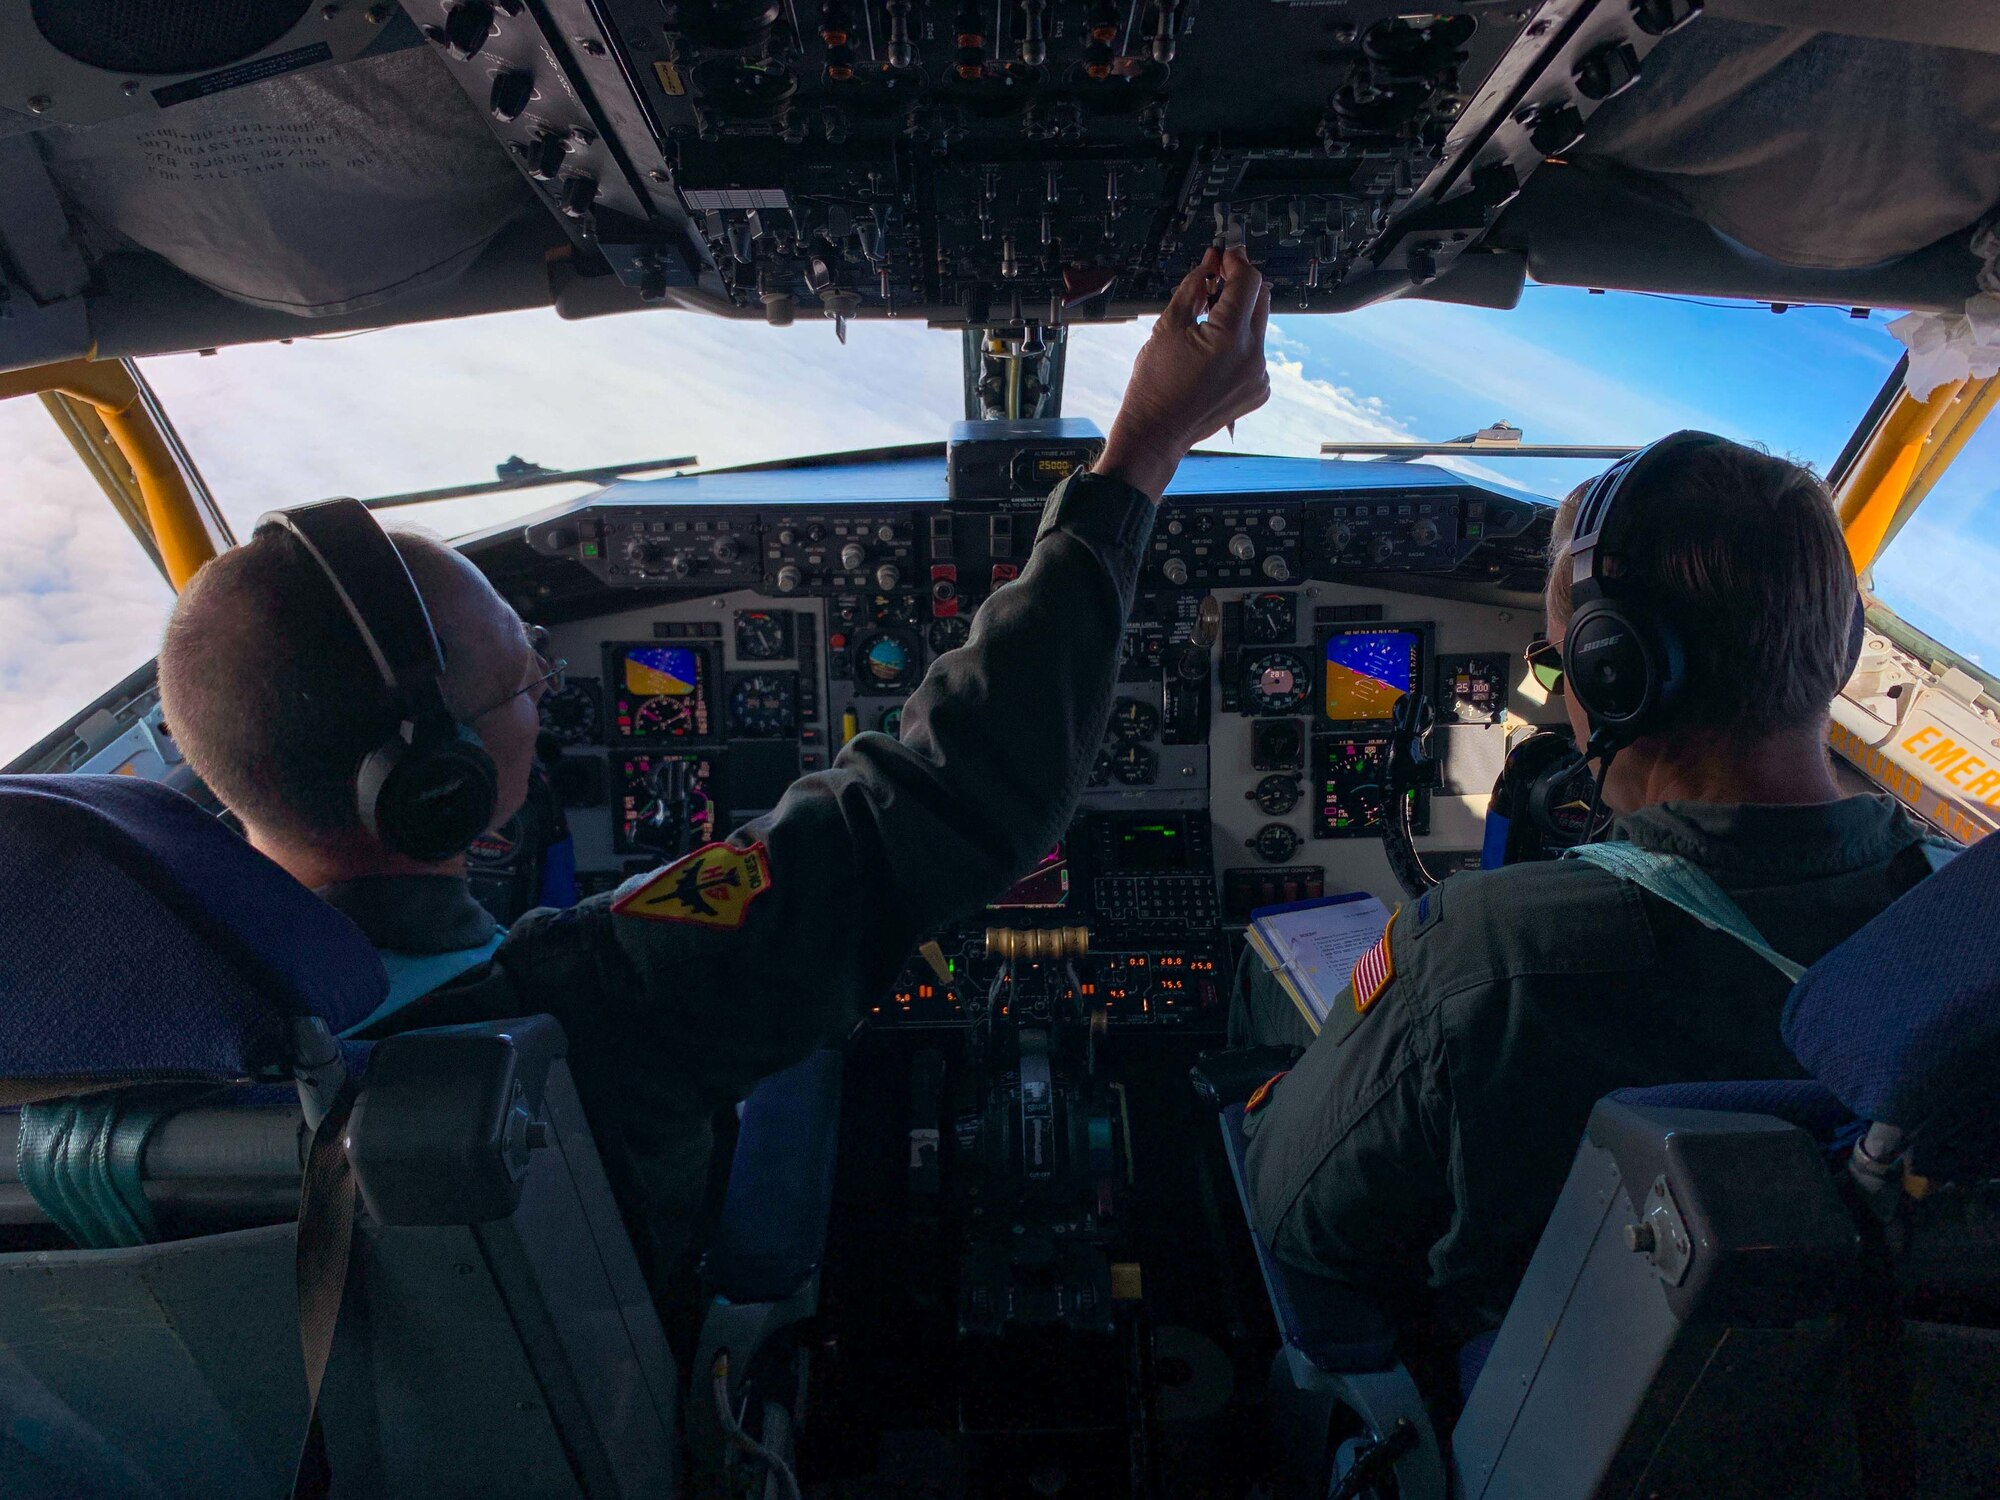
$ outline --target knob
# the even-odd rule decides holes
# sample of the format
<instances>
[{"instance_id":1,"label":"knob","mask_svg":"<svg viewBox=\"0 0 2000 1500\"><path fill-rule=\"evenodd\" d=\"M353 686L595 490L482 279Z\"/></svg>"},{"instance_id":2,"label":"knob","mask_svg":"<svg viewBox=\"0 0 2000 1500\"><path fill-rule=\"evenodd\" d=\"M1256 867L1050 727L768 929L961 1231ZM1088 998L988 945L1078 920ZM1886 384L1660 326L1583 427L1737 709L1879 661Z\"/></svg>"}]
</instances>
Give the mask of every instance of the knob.
<instances>
[{"instance_id":1,"label":"knob","mask_svg":"<svg viewBox=\"0 0 2000 1500\"><path fill-rule=\"evenodd\" d=\"M494 18L493 6L484 0L463 0L447 8L443 28L445 43L449 51L460 60L470 60L482 50L492 31Z\"/></svg>"},{"instance_id":2,"label":"knob","mask_svg":"<svg viewBox=\"0 0 2000 1500\"><path fill-rule=\"evenodd\" d=\"M1230 537L1227 546L1232 557L1245 562L1252 560L1256 554L1255 544L1246 533L1238 532Z\"/></svg>"},{"instance_id":3,"label":"knob","mask_svg":"<svg viewBox=\"0 0 2000 1500\"><path fill-rule=\"evenodd\" d=\"M1435 544L1439 538L1439 529L1435 521L1430 519L1418 519L1411 528L1411 540L1419 547L1427 548Z\"/></svg>"},{"instance_id":4,"label":"knob","mask_svg":"<svg viewBox=\"0 0 2000 1500\"><path fill-rule=\"evenodd\" d=\"M866 551L858 542L849 542L842 547L839 556L842 569L849 572L859 572L866 564Z\"/></svg>"},{"instance_id":5,"label":"knob","mask_svg":"<svg viewBox=\"0 0 2000 1500\"><path fill-rule=\"evenodd\" d=\"M884 543L892 543L895 539L895 529L892 523L884 523L878 527L876 534L877 539Z\"/></svg>"},{"instance_id":6,"label":"knob","mask_svg":"<svg viewBox=\"0 0 2000 1500\"><path fill-rule=\"evenodd\" d=\"M1328 528L1326 535L1329 550L1337 555L1346 551L1353 539L1352 528L1345 523L1337 522Z\"/></svg>"},{"instance_id":7,"label":"knob","mask_svg":"<svg viewBox=\"0 0 2000 1500\"><path fill-rule=\"evenodd\" d=\"M1289 566L1283 557L1275 553L1266 556L1261 566L1262 572L1269 578L1276 582L1282 583L1288 580L1290 576Z\"/></svg>"},{"instance_id":8,"label":"knob","mask_svg":"<svg viewBox=\"0 0 2000 1500\"><path fill-rule=\"evenodd\" d=\"M573 219L583 219L589 214L598 192L598 184L595 178L587 175L574 175L563 179L559 197L559 208L564 215Z\"/></svg>"},{"instance_id":9,"label":"knob","mask_svg":"<svg viewBox=\"0 0 2000 1500\"><path fill-rule=\"evenodd\" d=\"M779 593L793 593L802 585L803 578L800 568L793 564L785 564L778 569L775 581Z\"/></svg>"},{"instance_id":10,"label":"knob","mask_svg":"<svg viewBox=\"0 0 2000 1500\"><path fill-rule=\"evenodd\" d=\"M894 590L901 580L900 569L893 563L884 562L875 571L875 581L878 589L887 592Z\"/></svg>"},{"instance_id":11,"label":"knob","mask_svg":"<svg viewBox=\"0 0 2000 1500\"><path fill-rule=\"evenodd\" d=\"M1177 587L1185 585L1188 581L1189 573L1186 563L1178 557L1170 557L1162 565L1162 575L1168 583Z\"/></svg>"},{"instance_id":12,"label":"knob","mask_svg":"<svg viewBox=\"0 0 2000 1500\"><path fill-rule=\"evenodd\" d=\"M1267 521L1268 529L1274 534L1282 534L1287 528L1287 523L1285 517L1281 515L1271 515Z\"/></svg>"},{"instance_id":13,"label":"knob","mask_svg":"<svg viewBox=\"0 0 2000 1500\"><path fill-rule=\"evenodd\" d=\"M503 122L510 123L518 118L532 100L534 89L532 76L524 71L510 70L497 74L493 80L489 97L489 109L494 118Z\"/></svg>"},{"instance_id":14,"label":"knob","mask_svg":"<svg viewBox=\"0 0 2000 1500\"><path fill-rule=\"evenodd\" d=\"M805 534L806 542L811 543L817 543L824 539L826 533L824 525L818 522L808 523Z\"/></svg>"},{"instance_id":15,"label":"knob","mask_svg":"<svg viewBox=\"0 0 2000 1500\"><path fill-rule=\"evenodd\" d=\"M1377 563L1387 563L1393 558L1395 551L1395 541L1393 536L1384 534L1375 540L1371 550L1372 559Z\"/></svg>"},{"instance_id":16,"label":"knob","mask_svg":"<svg viewBox=\"0 0 2000 1500\"><path fill-rule=\"evenodd\" d=\"M1168 535L1175 536L1182 535L1185 531L1185 523L1177 516L1168 520L1165 529Z\"/></svg>"},{"instance_id":17,"label":"knob","mask_svg":"<svg viewBox=\"0 0 2000 1500\"><path fill-rule=\"evenodd\" d=\"M797 534L794 529L787 527L779 530L776 539L780 546L789 547L795 544L797 539Z\"/></svg>"},{"instance_id":18,"label":"knob","mask_svg":"<svg viewBox=\"0 0 2000 1500\"><path fill-rule=\"evenodd\" d=\"M667 577L674 579L684 579L689 576L692 570L691 561L687 554L677 551L666 558L661 570Z\"/></svg>"},{"instance_id":19,"label":"knob","mask_svg":"<svg viewBox=\"0 0 2000 1500\"><path fill-rule=\"evenodd\" d=\"M740 551L738 544L732 537L718 538L714 545L713 556L717 562L728 564L736 561Z\"/></svg>"},{"instance_id":20,"label":"knob","mask_svg":"<svg viewBox=\"0 0 2000 1500\"><path fill-rule=\"evenodd\" d=\"M559 174L568 154L566 142L561 135L544 131L523 149L524 163L531 178L543 182L553 181Z\"/></svg>"}]
</instances>

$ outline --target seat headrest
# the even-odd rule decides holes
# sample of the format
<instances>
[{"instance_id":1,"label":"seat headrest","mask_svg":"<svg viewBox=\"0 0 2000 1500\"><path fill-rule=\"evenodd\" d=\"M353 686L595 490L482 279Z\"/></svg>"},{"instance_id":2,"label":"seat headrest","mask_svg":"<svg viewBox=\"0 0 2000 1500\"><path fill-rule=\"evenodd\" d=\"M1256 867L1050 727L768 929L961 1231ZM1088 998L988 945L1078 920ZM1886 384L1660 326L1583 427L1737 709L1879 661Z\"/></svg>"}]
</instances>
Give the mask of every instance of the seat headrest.
<instances>
[{"instance_id":1,"label":"seat headrest","mask_svg":"<svg viewBox=\"0 0 2000 1500\"><path fill-rule=\"evenodd\" d=\"M1782 1021L1782 1036L1795 1057L1862 1119L1895 1126L1913 1138L1913 1161L1920 1172L1943 1176L2000 1172L2000 1093L1991 1082L2000 1061L2000 948L1991 926L2000 910L2000 837L1987 837L1914 887L1810 968L1788 998Z\"/></svg>"},{"instance_id":2,"label":"seat headrest","mask_svg":"<svg viewBox=\"0 0 2000 1500\"><path fill-rule=\"evenodd\" d=\"M335 1033L370 1013L387 994L382 963L358 928L189 799L166 787L129 776L0 776L0 908L7 916L0 942L0 1081L178 1075L233 1079L288 1070L291 1017L320 1016Z\"/></svg>"}]
</instances>

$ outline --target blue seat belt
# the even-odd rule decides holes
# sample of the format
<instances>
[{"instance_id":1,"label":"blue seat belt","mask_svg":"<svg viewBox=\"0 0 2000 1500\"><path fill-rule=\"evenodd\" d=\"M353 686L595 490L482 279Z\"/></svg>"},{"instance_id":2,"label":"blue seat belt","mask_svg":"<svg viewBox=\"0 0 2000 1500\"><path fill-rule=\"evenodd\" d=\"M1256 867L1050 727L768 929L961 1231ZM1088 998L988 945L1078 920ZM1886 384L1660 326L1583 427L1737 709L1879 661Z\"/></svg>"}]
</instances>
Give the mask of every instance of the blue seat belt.
<instances>
[{"instance_id":1,"label":"blue seat belt","mask_svg":"<svg viewBox=\"0 0 2000 1500\"><path fill-rule=\"evenodd\" d=\"M377 1023L490 959L501 945L506 934L504 928L480 945L441 953L413 954L384 949L376 950L390 978L386 998L362 1020L340 1033L347 1038Z\"/></svg>"},{"instance_id":2,"label":"blue seat belt","mask_svg":"<svg viewBox=\"0 0 2000 1500\"><path fill-rule=\"evenodd\" d=\"M1751 921L1713 879L1693 863L1681 857L1640 848L1628 842L1607 842L1582 845L1566 851L1563 857L1577 859L1597 867L1619 879L1638 886L1689 915L1707 927L1735 938L1795 983L1806 968L1772 949Z\"/></svg>"}]
</instances>

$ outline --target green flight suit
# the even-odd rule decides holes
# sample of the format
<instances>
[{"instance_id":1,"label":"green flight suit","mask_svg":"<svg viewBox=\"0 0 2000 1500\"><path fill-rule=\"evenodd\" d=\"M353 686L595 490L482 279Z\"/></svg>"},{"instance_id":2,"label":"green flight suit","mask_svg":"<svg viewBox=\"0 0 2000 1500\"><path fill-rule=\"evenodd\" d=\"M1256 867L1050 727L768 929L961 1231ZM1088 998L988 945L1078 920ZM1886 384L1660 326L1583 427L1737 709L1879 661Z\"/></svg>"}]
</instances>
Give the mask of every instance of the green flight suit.
<instances>
[{"instance_id":1,"label":"green flight suit","mask_svg":"<svg viewBox=\"0 0 2000 1500\"><path fill-rule=\"evenodd\" d=\"M1457 875L1399 911L1389 930L1392 977L1360 1015L1350 987L1335 1001L1324 1029L1248 1120L1247 1168L1256 1225L1283 1261L1364 1284L1399 1302L1427 1279L1446 1323L1461 1332L1498 1323L1554 1205L1596 1100L1620 1088L1681 1081L1803 1077L1778 1035L1788 981L1759 955L1628 882L1569 859ZM1609 836L1689 859L1717 881L1780 954L1809 965L1928 873L1920 832L1888 798L1856 797L1812 807L1665 803L1617 819ZM1236 1033L1261 1043L1305 1041L1304 1023L1275 987L1258 986Z\"/></svg>"},{"instance_id":2,"label":"green flight suit","mask_svg":"<svg viewBox=\"0 0 2000 1500\"><path fill-rule=\"evenodd\" d=\"M651 874L565 910L532 910L515 923L491 961L407 1007L368 1034L547 1012L564 1026L579 1094L644 1267L661 1286L705 1183L710 1117L766 1077L853 1030L868 1003L886 991L923 931L971 914L1043 858L1067 829L1101 743L1115 689L1120 643L1156 508L1149 497L1112 479L1082 474L1062 484L1047 502L1033 551L1017 580L994 592L979 609L967 644L938 658L907 702L898 738L865 732L844 746L828 770L795 781L774 810L728 837L737 850L762 844L769 882L736 913L740 926L661 920L614 911L614 902L647 887ZM381 947L430 953L472 945L491 934L463 881L443 880L443 889L387 879L349 882L322 892Z\"/></svg>"}]
</instances>

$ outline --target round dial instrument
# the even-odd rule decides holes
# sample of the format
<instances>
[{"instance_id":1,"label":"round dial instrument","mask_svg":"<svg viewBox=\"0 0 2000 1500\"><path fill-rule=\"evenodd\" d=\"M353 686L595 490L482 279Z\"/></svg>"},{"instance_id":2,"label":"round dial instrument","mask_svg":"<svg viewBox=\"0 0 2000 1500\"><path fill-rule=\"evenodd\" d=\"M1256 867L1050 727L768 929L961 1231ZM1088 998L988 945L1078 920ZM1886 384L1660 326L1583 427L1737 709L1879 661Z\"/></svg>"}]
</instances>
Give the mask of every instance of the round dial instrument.
<instances>
[{"instance_id":1,"label":"round dial instrument","mask_svg":"<svg viewBox=\"0 0 2000 1500\"><path fill-rule=\"evenodd\" d=\"M1294 855L1301 842L1299 835L1290 827L1281 823L1271 823L1262 827L1248 843L1260 858L1269 863L1278 864L1284 863Z\"/></svg>"},{"instance_id":2,"label":"round dial instrument","mask_svg":"<svg viewBox=\"0 0 2000 1500\"><path fill-rule=\"evenodd\" d=\"M735 642L737 658L746 661L768 661L789 659L792 655L791 616L764 611L738 611L735 620Z\"/></svg>"},{"instance_id":3,"label":"round dial instrument","mask_svg":"<svg viewBox=\"0 0 2000 1500\"><path fill-rule=\"evenodd\" d=\"M794 684L789 676L773 673L760 673L746 676L736 681L730 690L728 708L731 733L748 738L789 738L797 732Z\"/></svg>"},{"instance_id":4,"label":"round dial instrument","mask_svg":"<svg viewBox=\"0 0 2000 1500\"><path fill-rule=\"evenodd\" d=\"M1150 785L1157 778L1158 762L1156 754L1147 746L1140 744L1125 744L1112 754L1112 773L1117 780L1126 785Z\"/></svg>"},{"instance_id":5,"label":"round dial instrument","mask_svg":"<svg viewBox=\"0 0 2000 1500\"><path fill-rule=\"evenodd\" d=\"M1296 711L1311 693L1312 677L1310 666L1304 658L1294 651L1270 651L1249 658L1245 664L1243 686L1246 705L1250 712L1260 714L1280 714Z\"/></svg>"},{"instance_id":6,"label":"round dial instrument","mask_svg":"<svg viewBox=\"0 0 2000 1500\"><path fill-rule=\"evenodd\" d=\"M1112 752L1107 749L1100 749L1096 754L1088 782L1090 787L1101 787L1108 784L1112 775Z\"/></svg>"},{"instance_id":7,"label":"round dial instrument","mask_svg":"<svg viewBox=\"0 0 2000 1500\"><path fill-rule=\"evenodd\" d=\"M929 644L934 652L941 654L963 645L969 636L970 626L965 616L961 614L933 620L928 626L926 634Z\"/></svg>"},{"instance_id":8,"label":"round dial instrument","mask_svg":"<svg viewBox=\"0 0 2000 1500\"><path fill-rule=\"evenodd\" d=\"M906 631L890 628L878 628L867 631L857 638L854 648L853 668L857 691L878 693L903 692L913 684L918 674L919 649L914 638Z\"/></svg>"},{"instance_id":9,"label":"round dial instrument","mask_svg":"<svg viewBox=\"0 0 2000 1500\"><path fill-rule=\"evenodd\" d=\"M882 711L877 725L880 731L893 737L899 737L904 710L900 703Z\"/></svg>"},{"instance_id":10,"label":"round dial instrument","mask_svg":"<svg viewBox=\"0 0 2000 1500\"><path fill-rule=\"evenodd\" d=\"M1137 698L1121 697L1114 705L1109 722L1109 729L1115 739L1124 743L1134 743L1157 738L1160 727L1160 714L1151 704Z\"/></svg>"},{"instance_id":11,"label":"round dial instrument","mask_svg":"<svg viewBox=\"0 0 2000 1500\"><path fill-rule=\"evenodd\" d=\"M1271 644L1290 641L1295 633L1296 605L1291 594L1267 592L1246 596L1242 601L1243 637L1247 642Z\"/></svg>"},{"instance_id":12,"label":"round dial instrument","mask_svg":"<svg viewBox=\"0 0 2000 1500\"><path fill-rule=\"evenodd\" d=\"M600 714L595 682L584 679L571 679L561 689L544 693L539 705L541 730L561 745L575 745L595 742L600 734Z\"/></svg>"},{"instance_id":13,"label":"round dial instrument","mask_svg":"<svg viewBox=\"0 0 2000 1500\"><path fill-rule=\"evenodd\" d=\"M684 696L663 696L650 697L639 704L633 714L633 731L639 735L685 737L692 731L690 699Z\"/></svg>"},{"instance_id":14,"label":"round dial instrument","mask_svg":"<svg viewBox=\"0 0 2000 1500\"><path fill-rule=\"evenodd\" d=\"M1277 817L1289 812L1298 802L1301 792L1300 783L1296 777L1282 774L1272 774L1262 778L1247 796L1253 799L1260 811L1268 816Z\"/></svg>"}]
</instances>

